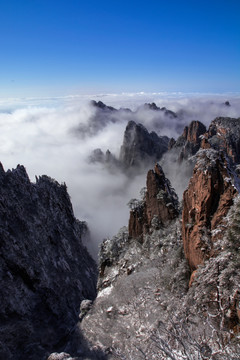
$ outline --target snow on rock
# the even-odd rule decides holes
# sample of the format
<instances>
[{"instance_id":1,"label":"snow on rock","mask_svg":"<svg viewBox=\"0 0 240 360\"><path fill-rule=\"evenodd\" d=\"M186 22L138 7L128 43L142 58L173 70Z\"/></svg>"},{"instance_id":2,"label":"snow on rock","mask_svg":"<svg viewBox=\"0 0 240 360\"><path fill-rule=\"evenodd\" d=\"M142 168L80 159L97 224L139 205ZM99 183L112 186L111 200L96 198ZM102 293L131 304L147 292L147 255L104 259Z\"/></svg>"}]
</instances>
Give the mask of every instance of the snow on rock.
<instances>
[{"instance_id":1,"label":"snow on rock","mask_svg":"<svg viewBox=\"0 0 240 360\"><path fill-rule=\"evenodd\" d=\"M1 240L0 273L1 288L0 301L0 359L41 359L52 349L58 350L59 345L78 320L78 311L80 303L84 298L93 299L96 295L96 285L97 269L95 263L82 243L81 238L87 230L86 224L77 220L74 216L66 185L61 185L56 181L46 176L39 177L35 184L31 183L24 167L19 165L14 170L5 172L1 165L0 178L0 236Z\"/></svg>"},{"instance_id":2,"label":"snow on rock","mask_svg":"<svg viewBox=\"0 0 240 360\"><path fill-rule=\"evenodd\" d=\"M197 161L188 187L183 196L183 201L182 230L185 255L189 263L190 267L193 271L209 257L213 255L213 242L218 232L212 232L221 224L229 209L233 204L233 198L237 195L237 191L233 184L233 178L227 168L225 159L220 153L212 149L200 150L197 154Z\"/></svg>"}]
</instances>

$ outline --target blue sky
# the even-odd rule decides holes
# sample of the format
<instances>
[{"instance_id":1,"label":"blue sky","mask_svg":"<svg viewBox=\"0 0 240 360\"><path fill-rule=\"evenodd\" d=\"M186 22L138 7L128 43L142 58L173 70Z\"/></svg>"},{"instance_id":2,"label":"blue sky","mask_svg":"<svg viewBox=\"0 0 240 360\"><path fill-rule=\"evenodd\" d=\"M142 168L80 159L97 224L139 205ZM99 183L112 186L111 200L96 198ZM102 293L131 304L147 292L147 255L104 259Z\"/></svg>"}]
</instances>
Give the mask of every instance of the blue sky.
<instances>
[{"instance_id":1,"label":"blue sky","mask_svg":"<svg viewBox=\"0 0 240 360\"><path fill-rule=\"evenodd\" d=\"M1 0L0 5L0 96L55 96L82 93L92 93L131 92L144 91L148 92L167 91L200 92L240 92L240 0L183 1L169 0L130 1L62 0Z\"/></svg>"}]
</instances>

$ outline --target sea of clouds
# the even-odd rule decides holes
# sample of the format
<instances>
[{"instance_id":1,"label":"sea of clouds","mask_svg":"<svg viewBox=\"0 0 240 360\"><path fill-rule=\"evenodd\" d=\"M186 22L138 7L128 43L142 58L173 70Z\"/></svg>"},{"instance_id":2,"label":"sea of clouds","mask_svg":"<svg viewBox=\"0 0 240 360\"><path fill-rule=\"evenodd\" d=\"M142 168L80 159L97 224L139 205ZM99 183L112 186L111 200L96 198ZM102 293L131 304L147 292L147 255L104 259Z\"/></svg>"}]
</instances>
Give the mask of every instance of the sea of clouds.
<instances>
[{"instance_id":1,"label":"sea of clouds","mask_svg":"<svg viewBox=\"0 0 240 360\"><path fill-rule=\"evenodd\" d=\"M200 120L207 126L215 117L220 116L240 117L240 94L210 94L156 93L150 94L139 93L135 94L107 94L50 98L0 99L0 159L5 169L14 168L19 164L24 164L31 180L35 182L35 176L45 174L67 184L76 217L87 222L91 233L91 239L89 245L91 252L96 256L99 244L103 238L110 237L117 233L118 229L128 223L129 211L126 205L131 198L139 197L139 191L145 184L146 173L142 173L130 178L120 170L110 171L101 163L89 163L89 156L94 149L100 148L105 152L108 148L117 158L123 139L124 131L128 121L133 120L142 124L150 131L155 130L160 135L165 135L175 138L181 134L184 126L192 120ZM117 108L129 108L135 112L115 112L114 121L106 114L104 118L100 118L98 124L97 109L89 103L92 99L103 102L108 105ZM177 113L178 117L166 121L166 117L159 112L150 110L143 106L145 102L150 103L155 102L157 106L164 107ZM226 100L230 102L231 106L224 105ZM170 163L167 168L172 168Z\"/></svg>"}]
</instances>

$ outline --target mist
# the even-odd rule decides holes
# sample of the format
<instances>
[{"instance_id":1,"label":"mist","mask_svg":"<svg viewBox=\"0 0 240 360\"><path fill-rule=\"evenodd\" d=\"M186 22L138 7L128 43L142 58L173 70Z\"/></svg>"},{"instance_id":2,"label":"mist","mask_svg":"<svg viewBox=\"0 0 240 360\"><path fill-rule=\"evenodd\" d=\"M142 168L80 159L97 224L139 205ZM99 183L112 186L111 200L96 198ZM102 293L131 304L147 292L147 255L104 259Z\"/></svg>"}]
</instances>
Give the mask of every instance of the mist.
<instances>
[{"instance_id":1,"label":"mist","mask_svg":"<svg viewBox=\"0 0 240 360\"><path fill-rule=\"evenodd\" d=\"M167 93L153 94L134 94L82 96L72 96L60 98L30 99L0 99L0 159L5 169L14 168L20 163L25 166L31 180L35 182L35 176L46 174L61 183L66 182L73 206L75 215L79 220L87 222L91 233L91 238L88 245L92 254L96 257L99 243L106 237L112 237L120 228L128 223L129 211L127 204L130 199L139 197L139 190L145 186L146 176L146 169L130 177L119 168L110 170L103 164L89 162L89 157L94 149L99 148L104 152L109 149L114 156L118 158L123 139L124 131L129 119L141 123L150 131L155 131L160 135L165 135L176 138L181 134L184 127L192 120L200 120L207 126L217 116L240 117L240 106L239 97L215 96L211 98L207 97L186 96L182 94L177 94L171 98ZM187 185L185 168L176 169L169 158L165 163L165 170L180 197L182 192ZM107 110L101 113L97 108L90 104L90 99L101 100L106 104L118 108L128 108L133 111L113 111ZM148 109L142 105L146 102L155 102L157 106L164 107L176 113L178 117L169 119L161 112ZM230 102L231 107L224 104L226 100Z\"/></svg>"}]
</instances>

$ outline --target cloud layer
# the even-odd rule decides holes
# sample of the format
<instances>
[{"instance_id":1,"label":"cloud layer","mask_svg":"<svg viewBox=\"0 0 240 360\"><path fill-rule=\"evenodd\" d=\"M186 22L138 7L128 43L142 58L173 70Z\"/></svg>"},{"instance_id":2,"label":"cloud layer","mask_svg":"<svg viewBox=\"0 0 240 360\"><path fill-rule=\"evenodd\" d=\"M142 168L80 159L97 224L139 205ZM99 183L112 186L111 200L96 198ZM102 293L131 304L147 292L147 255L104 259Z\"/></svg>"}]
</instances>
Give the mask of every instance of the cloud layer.
<instances>
[{"instance_id":1,"label":"cloud layer","mask_svg":"<svg viewBox=\"0 0 240 360\"><path fill-rule=\"evenodd\" d=\"M99 163L90 164L88 160L90 153L96 148L101 148L104 152L109 148L114 155L118 156L126 125L129 120L140 122L150 131L156 130L158 134L176 138L182 131L183 127L192 120L200 120L207 125L217 116L223 116L240 117L240 106L239 97L214 96L210 97L187 97L182 94L176 94L170 98L169 94L140 94L106 95L44 99L0 99L0 160L5 168L15 168L18 163L23 164L27 169L31 180L35 180L35 175L47 174L60 182L66 182L72 201L76 217L88 222L92 236L92 250L96 254L98 245L104 237L113 236L128 220L128 209L126 205L130 198L138 197L139 191L145 184L146 173L144 173L130 179L120 171L110 172ZM135 113L125 112L106 113L101 117L97 116L97 109L89 104L90 98L103 101L108 105L133 109ZM140 106L146 102L155 102L158 106L167 108L177 113L178 117L167 121L164 115ZM92 131L82 133L81 128L89 129L92 127ZM225 100L230 100L231 107L224 104ZM91 125L98 120L97 129Z\"/></svg>"}]
</instances>

